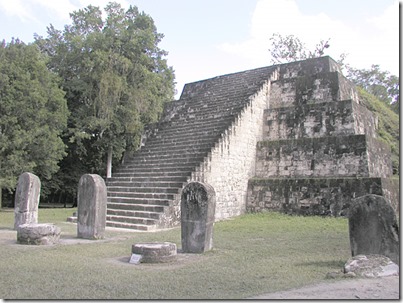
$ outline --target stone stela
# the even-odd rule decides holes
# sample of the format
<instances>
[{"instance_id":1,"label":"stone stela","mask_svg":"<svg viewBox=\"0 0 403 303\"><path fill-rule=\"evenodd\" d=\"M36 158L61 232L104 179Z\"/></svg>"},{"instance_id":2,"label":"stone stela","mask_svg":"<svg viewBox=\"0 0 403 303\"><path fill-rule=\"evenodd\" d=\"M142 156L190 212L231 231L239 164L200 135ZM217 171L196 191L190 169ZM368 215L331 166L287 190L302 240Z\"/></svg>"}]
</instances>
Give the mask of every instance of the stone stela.
<instances>
[{"instance_id":1,"label":"stone stela","mask_svg":"<svg viewBox=\"0 0 403 303\"><path fill-rule=\"evenodd\" d=\"M187 253L202 253L212 249L213 245L213 227L215 216L215 194L214 190L210 185L197 182L191 182L185 186L182 192L181 201L181 230L182 252Z\"/></svg>"},{"instance_id":2,"label":"stone stela","mask_svg":"<svg viewBox=\"0 0 403 303\"><path fill-rule=\"evenodd\" d=\"M38 223L38 211L40 195L41 185L40 179L35 175L29 172L25 172L19 176L18 183L16 191L15 200L15 219L14 228L16 231L19 225L26 224L34 224Z\"/></svg>"},{"instance_id":3,"label":"stone stela","mask_svg":"<svg viewBox=\"0 0 403 303\"><path fill-rule=\"evenodd\" d=\"M107 194L105 182L99 175L93 174L85 174L80 178L78 190L78 199L77 222L77 237L87 239L100 239L104 238L104 235L106 223L106 210Z\"/></svg>"},{"instance_id":4,"label":"stone stela","mask_svg":"<svg viewBox=\"0 0 403 303\"><path fill-rule=\"evenodd\" d=\"M354 200L355 203L349 208L349 225L350 243L352 256L374 254L379 255L383 255L390 258L394 262L399 264L399 230L395 213L389 202L384 197L375 195L367 195Z\"/></svg>"}]
</instances>

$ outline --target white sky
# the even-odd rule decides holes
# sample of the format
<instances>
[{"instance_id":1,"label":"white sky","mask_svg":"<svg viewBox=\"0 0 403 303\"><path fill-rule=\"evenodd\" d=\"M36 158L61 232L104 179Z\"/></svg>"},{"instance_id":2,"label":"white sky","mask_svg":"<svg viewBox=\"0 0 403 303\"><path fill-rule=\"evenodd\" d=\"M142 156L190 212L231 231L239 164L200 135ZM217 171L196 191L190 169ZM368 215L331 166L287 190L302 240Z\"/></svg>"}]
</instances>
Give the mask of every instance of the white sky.
<instances>
[{"instance_id":1,"label":"white sky","mask_svg":"<svg viewBox=\"0 0 403 303\"><path fill-rule=\"evenodd\" d=\"M292 34L300 38L311 49L322 39L330 39L330 47L326 53L337 60L342 52L348 54L346 61L353 66L359 68L369 68L373 64L379 64L382 69L399 76L399 1L395 0L207 0L117 0L126 8L130 5L135 5L153 18L159 32L165 35L160 47L169 52L168 62L175 70L178 98L185 83L196 81L224 74L270 65L269 40L273 33L285 35ZM34 33L46 36L46 27L52 24L58 29L63 29L64 25L70 23L69 13L90 4L103 8L109 0L0 0L0 40L5 39L8 43L13 36L27 43L32 42Z\"/></svg>"}]
</instances>

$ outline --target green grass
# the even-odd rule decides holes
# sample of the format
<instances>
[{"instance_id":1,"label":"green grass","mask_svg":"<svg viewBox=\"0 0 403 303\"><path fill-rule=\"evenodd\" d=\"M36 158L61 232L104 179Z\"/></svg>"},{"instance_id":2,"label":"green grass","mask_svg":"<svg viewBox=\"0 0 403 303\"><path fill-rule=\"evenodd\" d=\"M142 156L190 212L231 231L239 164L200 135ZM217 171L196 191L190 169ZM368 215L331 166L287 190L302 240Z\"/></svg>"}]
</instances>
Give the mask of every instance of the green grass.
<instances>
[{"instance_id":1,"label":"green grass","mask_svg":"<svg viewBox=\"0 0 403 303\"><path fill-rule=\"evenodd\" d=\"M231 220L216 222L214 229L214 247L212 251L202 254L180 254L185 261L168 264L146 264L134 265L128 263L132 244L143 242L163 241L174 242L181 249L180 228L151 233L117 231L109 228L106 233L107 241L92 241L88 244L78 244L47 246L16 245L16 232L11 230L13 223L13 212L0 212L0 246L1 264L0 297L6 299L239 299L251 297L259 294L298 287L323 281L327 272L340 270L350 255L347 219L340 218L301 217L270 213L248 214ZM64 221L76 209L39 209L39 222L52 222L61 227L63 238L76 238L76 225Z\"/></svg>"}]
</instances>

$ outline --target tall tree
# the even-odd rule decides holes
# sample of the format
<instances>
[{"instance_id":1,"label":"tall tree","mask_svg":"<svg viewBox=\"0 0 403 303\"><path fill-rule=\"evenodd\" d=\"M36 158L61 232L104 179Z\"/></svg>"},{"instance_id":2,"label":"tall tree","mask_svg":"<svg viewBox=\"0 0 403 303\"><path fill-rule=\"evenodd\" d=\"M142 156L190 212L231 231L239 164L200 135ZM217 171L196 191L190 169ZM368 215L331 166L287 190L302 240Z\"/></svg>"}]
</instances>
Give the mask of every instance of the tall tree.
<instances>
[{"instance_id":1,"label":"tall tree","mask_svg":"<svg viewBox=\"0 0 403 303\"><path fill-rule=\"evenodd\" d=\"M7 44L4 40L0 46L0 188L11 190L15 188L18 176L26 170L36 174L43 180L50 179L59 168L58 163L65 154L65 146L60 137L61 132L66 128L68 112L63 90L59 88L60 79L53 73L48 70L46 64L46 57L41 53L36 45L27 45L18 40L13 40Z\"/></svg>"},{"instance_id":2,"label":"tall tree","mask_svg":"<svg viewBox=\"0 0 403 303\"><path fill-rule=\"evenodd\" d=\"M65 140L69 147L69 156L64 160L64 165L73 165L72 170L81 167L82 171L76 174L91 172L105 175L107 154L113 153L115 162L120 160L125 150L133 150L137 148L141 132L145 124L156 121L162 111L164 102L173 100L174 93L174 74L172 68L168 66L165 57L167 53L158 47L163 35L158 33L152 18L134 6L125 11L119 4L112 2L105 7L106 18L102 19L101 9L92 5L71 14L72 24L66 25L63 31L55 29L51 24L48 28L48 37L36 37L36 44L50 57L49 68L61 76L71 114L68 124L69 129L65 136Z\"/></svg>"},{"instance_id":3,"label":"tall tree","mask_svg":"<svg viewBox=\"0 0 403 303\"><path fill-rule=\"evenodd\" d=\"M370 69L356 69L351 67L347 67L348 73L347 77L353 81L357 85L363 88L368 92L374 95L380 100L389 106L395 113L399 114L400 110L400 98L399 77L390 74L390 72L381 70L379 65L372 65Z\"/></svg>"}]
</instances>

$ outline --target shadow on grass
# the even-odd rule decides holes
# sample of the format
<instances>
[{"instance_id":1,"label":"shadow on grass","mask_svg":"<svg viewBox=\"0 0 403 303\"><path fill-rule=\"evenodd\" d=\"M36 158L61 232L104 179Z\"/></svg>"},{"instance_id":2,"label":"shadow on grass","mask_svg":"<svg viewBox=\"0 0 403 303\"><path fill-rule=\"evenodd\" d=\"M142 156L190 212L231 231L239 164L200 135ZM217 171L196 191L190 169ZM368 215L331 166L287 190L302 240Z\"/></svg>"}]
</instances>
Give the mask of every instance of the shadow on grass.
<instances>
[{"instance_id":1,"label":"shadow on grass","mask_svg":"<svg viewBox=\"0 0 403 303\"><path fill-rule=\"evenodd\" d=\"M306 262L296 263L296 266L306 266L323 267L330 267L343 268L345 264L345 261L339 260L334 260L330 261L320 261Z\"/></svg>"}]
</instances>

